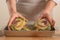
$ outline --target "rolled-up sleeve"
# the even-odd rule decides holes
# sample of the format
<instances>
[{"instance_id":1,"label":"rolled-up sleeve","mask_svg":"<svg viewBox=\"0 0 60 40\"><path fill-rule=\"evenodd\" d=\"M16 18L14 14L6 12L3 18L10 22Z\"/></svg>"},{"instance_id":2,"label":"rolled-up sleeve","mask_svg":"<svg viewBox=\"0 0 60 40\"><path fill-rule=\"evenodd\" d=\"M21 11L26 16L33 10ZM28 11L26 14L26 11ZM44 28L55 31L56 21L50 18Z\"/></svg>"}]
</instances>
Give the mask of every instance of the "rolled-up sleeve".
<instances>
[{"instance_id":1,"label":"rolled-up sleeve","mask_svg":"<svg viewBox=\"0 0 60 40\"><path fill-rule=\"evenodd\" d=\"M58 4L60 1L60 0L53 0L54 2Z\"/></svg>"}]
</instances>

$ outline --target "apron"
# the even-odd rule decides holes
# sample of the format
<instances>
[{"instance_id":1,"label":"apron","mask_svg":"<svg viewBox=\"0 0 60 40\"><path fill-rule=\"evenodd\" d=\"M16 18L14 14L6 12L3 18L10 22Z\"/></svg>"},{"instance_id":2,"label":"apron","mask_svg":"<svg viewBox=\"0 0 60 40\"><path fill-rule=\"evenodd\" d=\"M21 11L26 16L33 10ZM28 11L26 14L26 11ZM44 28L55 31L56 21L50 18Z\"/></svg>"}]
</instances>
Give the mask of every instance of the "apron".
<instances>
[{"instance_id":1,"label":"apron","mask_svg":"<svg viewBox=\"0 0 60 40\"><path fill-rule=\"evenodd\" d=\"M41 13L39 12L42 11L44 9L48 1L49 0L16 0L16 5L17 11L23 15L27 20L28 18L28 24L34 24L34 23L39 17Z\"/></svg>"}]
</instances>

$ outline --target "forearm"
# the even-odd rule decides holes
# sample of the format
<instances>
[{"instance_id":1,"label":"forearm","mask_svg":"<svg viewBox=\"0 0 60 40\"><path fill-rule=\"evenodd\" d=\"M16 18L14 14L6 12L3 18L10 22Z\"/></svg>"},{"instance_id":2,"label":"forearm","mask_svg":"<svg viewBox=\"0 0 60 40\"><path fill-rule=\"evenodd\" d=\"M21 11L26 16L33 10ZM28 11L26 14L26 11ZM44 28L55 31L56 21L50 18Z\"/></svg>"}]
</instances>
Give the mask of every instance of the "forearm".
<instances>
[{"instance_id":1,"label":"forearm","mask_svg":"<svg viewBox=\"0 0 60 40\"><path fill-rule=\"evenodd\" d=\"M16 12L16 0L8 0L10 12Z\"/></svg>"},{"instance_id":2,"label":"forearm","mask_svg":"<svg viewBox=\"0 0 60 40\"><path fill-rule=\"evenodd\" d=\"M53 0L49 0L45 7L45 10L51 11L56 4Z\"/></svg>"}]
</instances>

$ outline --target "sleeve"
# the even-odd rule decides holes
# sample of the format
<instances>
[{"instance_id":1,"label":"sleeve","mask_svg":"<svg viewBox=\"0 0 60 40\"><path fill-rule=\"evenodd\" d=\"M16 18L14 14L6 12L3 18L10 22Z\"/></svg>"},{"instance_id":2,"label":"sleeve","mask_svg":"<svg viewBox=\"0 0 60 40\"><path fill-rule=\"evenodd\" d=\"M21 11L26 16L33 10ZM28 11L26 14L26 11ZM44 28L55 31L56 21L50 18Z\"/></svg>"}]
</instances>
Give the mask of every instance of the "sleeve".
<instances>
[{"instance_id":1,"label":"sleeve","mask_svg":"<svg viewBox=\"0 0 60 40\"><path fill-rule=\"evenodd\" d=\"M53 0L57 5L60 1L60 0Z\"/></svg>"}]
</instances>

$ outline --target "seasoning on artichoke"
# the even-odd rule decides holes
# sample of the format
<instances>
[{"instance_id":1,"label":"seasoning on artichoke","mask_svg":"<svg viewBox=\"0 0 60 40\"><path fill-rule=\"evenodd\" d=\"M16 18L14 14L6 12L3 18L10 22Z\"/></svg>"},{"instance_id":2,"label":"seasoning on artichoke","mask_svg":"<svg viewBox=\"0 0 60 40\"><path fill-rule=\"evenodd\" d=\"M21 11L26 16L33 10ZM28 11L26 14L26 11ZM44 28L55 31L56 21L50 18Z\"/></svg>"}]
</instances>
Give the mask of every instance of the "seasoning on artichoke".
<instances>
[{"instance_id":1,"label":"seasoning on artichoke","mask_svg":"<svg viewBox=\"0 0 60 40\"><path fill-rule=\"evenodd\" d=\"M36 21L34 25L36 28L36 30L51 30L51 26L49 22L45 19L41 19L41 20Z\"/></svg>"},{"instance_id":2,"label":"seasoning on artichoke","mask_svg":"<svg viewBox=\"0 0 60 40\"><path fill-rule=\"evenodd\" d=\"M26 24L27 20L24 19L20 17L16 18L15 19L12 23L10 27L11 30L15 30L20 31Z\"/></svg>"}]
</instances>

